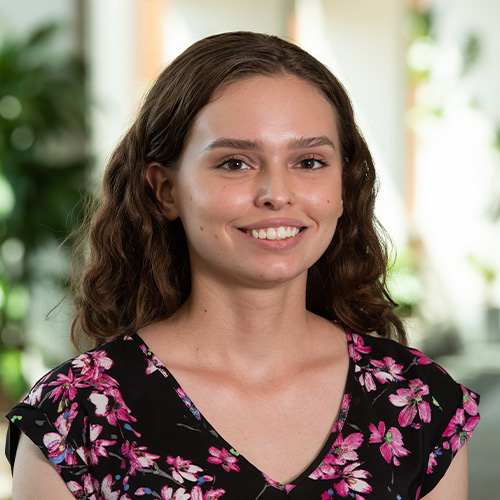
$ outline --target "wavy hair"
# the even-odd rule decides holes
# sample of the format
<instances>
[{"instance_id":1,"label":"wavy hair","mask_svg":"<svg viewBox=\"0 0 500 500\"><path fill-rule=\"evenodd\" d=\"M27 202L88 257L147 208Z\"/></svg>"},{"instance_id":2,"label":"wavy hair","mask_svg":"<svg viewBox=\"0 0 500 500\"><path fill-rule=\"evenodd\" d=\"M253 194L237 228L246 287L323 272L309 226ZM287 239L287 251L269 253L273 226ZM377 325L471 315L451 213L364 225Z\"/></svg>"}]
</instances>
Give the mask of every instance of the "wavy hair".
<instances>
[{"instance_id":1,"label":"wavy hair","mask_svg":"<svg viewBox=\"0 0 500 500\"><path fill-rule=\"evenodd\" d=\"M113 337L130 334L151 323L170 317L189 296L191 279L186 238L180 219L170 223L162 214L156 198L145 177L149 162L158 162L168 168L177 168L183 150L184 142L197 115L220 88L240 79L261 75L269 76L292 75L318 88L330 103L336 117L344 162L342 175L344 210L331 243L322 257L309 269L306 296L308 309L326 318L337 321L357 331L395 338L404 343L406 339L403 325L394 312L395 304L388 292L385 284L388 260L387 238L374 213L377 184L373 160L366 143L356 124L350 99L341 83L324 65L299 47L275 36L248 32L231 32L211 36L194 43L163 70L147 95L135 121L112 154L104 175L102 197L85 230L86 236L75 253L73 282L75 315L71 330L73 343L78 346L83 336L97 345Z\"/></svg>"}]
</instances>

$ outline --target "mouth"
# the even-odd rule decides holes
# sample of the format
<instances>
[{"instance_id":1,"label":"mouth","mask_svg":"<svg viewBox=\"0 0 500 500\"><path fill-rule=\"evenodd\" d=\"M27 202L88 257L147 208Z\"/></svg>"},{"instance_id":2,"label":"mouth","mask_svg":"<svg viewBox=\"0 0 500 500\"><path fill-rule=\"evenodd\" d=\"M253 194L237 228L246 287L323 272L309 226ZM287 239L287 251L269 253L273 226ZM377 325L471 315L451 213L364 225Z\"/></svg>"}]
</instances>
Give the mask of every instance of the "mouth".
<instances>
[{"instance_id":1,"label":"mouth","mask_svg":"<svg viewBox=\"0 0 500 500\"><path fill-rule=\"evenodd\" d=\"M281 226L277 227L257 228L249 230L243 230L255 239L282 240L295 237L301 232L301 228L294 226Z\"/></svg>"}]
</instances>

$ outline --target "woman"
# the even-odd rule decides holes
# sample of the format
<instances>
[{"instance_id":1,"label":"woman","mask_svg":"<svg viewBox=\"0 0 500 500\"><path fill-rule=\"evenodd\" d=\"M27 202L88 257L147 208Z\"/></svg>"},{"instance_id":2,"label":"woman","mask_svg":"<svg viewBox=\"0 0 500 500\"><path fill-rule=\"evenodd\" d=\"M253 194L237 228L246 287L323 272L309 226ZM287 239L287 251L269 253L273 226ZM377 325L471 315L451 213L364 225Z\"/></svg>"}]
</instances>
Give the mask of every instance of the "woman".
<instances>
[{"instance_id":1,"label":"woman","mask_svg":"<svg viewBox=\"0 0 500 500\"><path fill-rule=\"evenodd\" d=\"M299 48L276 37L244 32L215 35L195 43L164 70L147 96L139 116L114 153L105 174L103 203L92 220L88 263L76 288L74 342L84 334L98 346L49 373L11 413L10 459L14 466L14 498L87 498L126 499L141 496L168 499L372 498L466 498L467 460L465 444L478 420L477 398L419 352L404 347L405 334L385 285L387 255L374 214L375 174L371 155L355 123L350 102L339 81L319 62Z\"/></svg>"}]
</instances>

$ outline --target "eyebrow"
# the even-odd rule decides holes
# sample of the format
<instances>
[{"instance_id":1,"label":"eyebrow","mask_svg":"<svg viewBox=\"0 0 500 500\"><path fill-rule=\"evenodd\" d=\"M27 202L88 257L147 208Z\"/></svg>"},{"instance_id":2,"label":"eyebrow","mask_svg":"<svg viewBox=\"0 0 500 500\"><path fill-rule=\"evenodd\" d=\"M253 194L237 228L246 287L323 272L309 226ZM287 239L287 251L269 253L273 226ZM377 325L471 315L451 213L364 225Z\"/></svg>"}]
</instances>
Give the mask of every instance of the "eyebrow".
<instances>
[{"instance_id":1,"label":"eyebrow","mask_svg":"<svg viewBox=\"0 0 500 500\"><path fill-rule=\"evenodd\" d=\"M204 153L219 148L228 148L248 150L261 151L264 149L263 143L260 141L256 141L240 139L225 138L221 138L215 140L204 148ZM289 149L300 149L324 146L329 146L333 149L336 149L331 139L326 136L321 136L317 137L311 137L309 138L303 137L292 139L288 145Z\"/></svg>"}]
</instances>

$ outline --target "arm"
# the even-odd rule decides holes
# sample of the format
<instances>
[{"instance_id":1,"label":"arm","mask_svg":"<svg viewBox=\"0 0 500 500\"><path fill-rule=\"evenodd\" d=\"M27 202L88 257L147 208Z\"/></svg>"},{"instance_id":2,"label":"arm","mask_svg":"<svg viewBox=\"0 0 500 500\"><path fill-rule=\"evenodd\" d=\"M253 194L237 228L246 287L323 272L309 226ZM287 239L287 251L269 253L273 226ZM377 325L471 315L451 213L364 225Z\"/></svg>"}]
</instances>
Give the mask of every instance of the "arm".
<instances>
[{"instance_id":1,"label":"arm","mask_svg":"<svg viewBox=\"0 0 500 500\"><path fill-rule=\"evenodd\" d=\"M468 464L467 445L464 445L457 453L445 474L434 489L421 499L423 500L467 500L468 496Z\"/></svg>"},{"instance_id":2,"label":"arm","mask_svg":"<svg viewBox=\"0 0 500 500\"><path fill-rule=\"evenodd\" d=\"M46 459L43 454L33 442L28 437L21 433L13 471L13 481L12 500L22 500L31 498L35 498L39 500L74 500L74 497L66 486L63 480L49 460Z\"/></svg>"}]
</instances>

